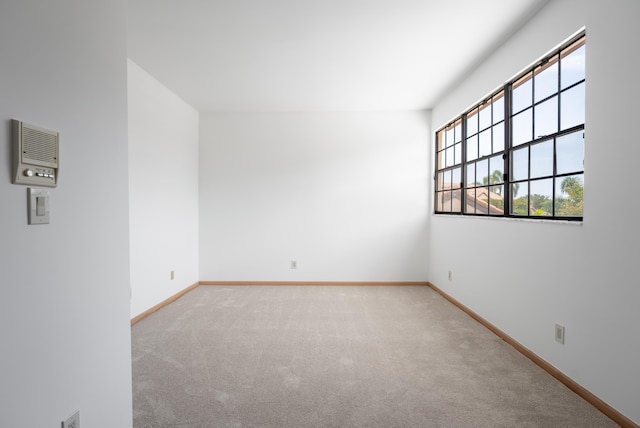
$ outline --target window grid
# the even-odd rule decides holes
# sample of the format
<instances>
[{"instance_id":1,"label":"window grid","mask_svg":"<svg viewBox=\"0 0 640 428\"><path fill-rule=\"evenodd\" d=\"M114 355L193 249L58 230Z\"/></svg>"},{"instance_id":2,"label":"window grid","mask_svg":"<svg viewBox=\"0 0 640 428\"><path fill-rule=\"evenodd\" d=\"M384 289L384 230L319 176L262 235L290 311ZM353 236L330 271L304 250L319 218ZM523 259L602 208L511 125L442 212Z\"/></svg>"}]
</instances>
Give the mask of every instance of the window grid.
<instances>
[{"instance_id":1,"label":"window grid","mask_svg":"<svg viewBox=\"0 0 640 428\"><path fill-rule=\"evenodd\" d=\"M436 202L437 210L444 212L454 212L455 201L460 199L461 170L462 156L462 138L463 134L462 129L462 120L459 118L439 131L437 135L437 148L436 159L438 159L438 164L445 167L437 174L436 187Z\"/></svg>"},{"instance_id":2,"label":"window grid","mask_svg":"<svg viewBox=\"0 0 640 428\"><path fill-rule=\"evenodd\" d=\"M463 116L466 122L467 135L465 149L466 162L464 172L464 191L462 195L465 214L504 215L503 191L504 187L504 165L503 156L505 148L505 90L500 90L486 99Z\"/></svg>"},{"instance_id":3,"label":"window grid","mask_svg":"<svg viewBox=\"0 0 640 428\"><path fill-rule=\"evenodd\" d=\"M497 216L573 220L583 220L582 204L584 181L584 95L585 85L584 60L586 36L582 34L546 57L499 90L472 107L436 133L436 171L435 212L480 216Z\"/></svg>"}]
</instances>

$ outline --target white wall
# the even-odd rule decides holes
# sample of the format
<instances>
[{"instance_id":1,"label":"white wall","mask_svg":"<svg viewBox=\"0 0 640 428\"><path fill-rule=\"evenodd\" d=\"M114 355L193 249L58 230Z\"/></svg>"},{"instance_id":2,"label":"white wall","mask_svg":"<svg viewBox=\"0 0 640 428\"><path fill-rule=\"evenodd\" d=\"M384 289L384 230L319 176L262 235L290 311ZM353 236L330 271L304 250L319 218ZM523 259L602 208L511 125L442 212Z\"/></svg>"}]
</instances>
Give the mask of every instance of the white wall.
<instances>
[{"instance_id":1,"label":"white wall","mask_svg":"<svg viewBox=\"0 0 640 428\"><path fill-rule=\"evenodd\" d=\"M199 280L198 263L198 151L199 113L175 95L129 59L128 66L129 147L129 179L131 286L132 290L131 315L136 316ZM169 274L174 270L174 280Z\"/></svg>"},{"instance_id":2,"label":"white wall","mask_svg":"<svg viewBox=\"0 0 640 428\"><path fill-rule=\"evenodd\" d=\"M637 307L640 297L636 268L640 256L635 185L639 181L636 171L640 152L636 132L640 88L636 65L640 59L637 41L640 37L636 19L640 16L640 3L634 0L602 2L585 2L581 0L556 0L548 4L540 13L433 110L432 125L436 129L521 70L583 26L587 29L586 143L584 221L582 225L432 216L431 255L429 262L430 280L634 421L640 424L640 372L637 365L640 360L640 312ZM554 341L554 323L566 325L566 344L561 346ZM453 281L447 281L447 270L453 270Z\"/></svg>"},{"instance_id":3,"label":"white wall","mask_svg":"<svg viewBox=\"0 0 640 428\"><path fill-rule=\"evenodd\" d=\"M96 428L131 427L131 361L130 352L126 81L126 2L122 0L68 0L58 1L17 0L1 2L0 11L0 232L0 426L17 428L59 427L62 420L79 408L82 426ZM61 136L59 186L51 191L51 224L27 226L26 186L11 184L10 118L17 119L59 131Z\"/></svg>"},{"instance_id":4,"label":"white wall","mask_svg":"<svg viewBox=\"0 0 640 428\"><path fill-rule=\"evenodd\" d=\"M370 281L425 280L426 272L428 201L428 115L423 112L397 112L393 113L291 113L257 114L209 114L201 116L200 167L200 280L334 281ZM290 269L290 260L298 260L298 269Z\"/></svg>"}]
</instances>

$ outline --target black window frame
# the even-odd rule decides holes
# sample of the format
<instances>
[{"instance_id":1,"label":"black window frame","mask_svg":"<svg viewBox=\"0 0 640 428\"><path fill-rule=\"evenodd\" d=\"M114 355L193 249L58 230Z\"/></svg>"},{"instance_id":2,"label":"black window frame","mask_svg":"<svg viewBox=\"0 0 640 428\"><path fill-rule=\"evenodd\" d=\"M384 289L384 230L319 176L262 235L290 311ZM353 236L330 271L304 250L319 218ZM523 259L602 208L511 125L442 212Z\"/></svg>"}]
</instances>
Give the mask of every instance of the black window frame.
<instances>
[{"instance_id":1,"label":"black window frame","mask_svg":"<svg viewBox=\"0 0 640 428\"><path fill-rule=\"evenodd\" d=\"M580 49L586 50L586 32L583 31L530 66L518 75L435 132L434 214L535 219L544 220L583 221L585 103L584 95L586 83L584 63L576 79L566 84L562 69L571 54ZM566 147L571 144L582 151L582 168L575 167L576 158L571 158L573 170L563 170L557 165L567 158L561 158L559 146ZM563 110L563 97L582 97L582 109ZM526 153L526 165L513 159L516 154L521 158ZM544 193L531 193L532 184L535 188L545 187ZM578 123L566 123L564 119L577 117ZM533 164L532 152L541 153ZM526 189L526 198L518 195L521 189ZM523 93L528 99L523 104ZM561 196L566 192L570 199ZM569 184L574 186L569 194Z\"/></svg>"}]
</instances>

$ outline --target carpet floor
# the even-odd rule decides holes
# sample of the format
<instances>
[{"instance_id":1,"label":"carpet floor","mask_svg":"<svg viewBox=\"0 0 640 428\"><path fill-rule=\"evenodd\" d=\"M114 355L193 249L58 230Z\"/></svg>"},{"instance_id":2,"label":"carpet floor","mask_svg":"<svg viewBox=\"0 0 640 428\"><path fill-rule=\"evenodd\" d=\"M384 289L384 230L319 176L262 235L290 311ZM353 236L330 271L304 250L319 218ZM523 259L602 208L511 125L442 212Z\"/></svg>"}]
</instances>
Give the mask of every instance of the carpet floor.
<instances>
[{"instance_id":1,"label":"carpet floor","mask_svg":"<svg viewBox=\"0 0 640 428\"><path fill-rule=\"evenodd\" d=\"M200 286L132 327L133 399L134 428L289 427L545 427L607 428L619 426L427 286Z\"/></svg>"}]
</instances>

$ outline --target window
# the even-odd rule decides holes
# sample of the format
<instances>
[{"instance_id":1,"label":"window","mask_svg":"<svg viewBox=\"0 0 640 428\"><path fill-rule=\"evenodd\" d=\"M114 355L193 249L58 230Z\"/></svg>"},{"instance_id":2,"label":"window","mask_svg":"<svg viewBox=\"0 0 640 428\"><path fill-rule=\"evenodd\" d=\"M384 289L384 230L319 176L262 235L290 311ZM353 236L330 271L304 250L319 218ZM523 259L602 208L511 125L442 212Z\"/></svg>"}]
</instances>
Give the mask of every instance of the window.
<instances>
[{"instance_id":1,"label":"window","mask_svg":"<svg viewBox=\"0 0 640 428\"><path fill-rule=\"evenodd\" d=\"M585 56L586 36L582 34L531 67L519 76L436 132L435 212L467 215L496 216L574 220L583 219L585 90Z\"/></svg>"}]
</instances>

